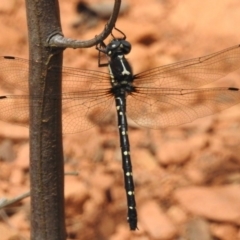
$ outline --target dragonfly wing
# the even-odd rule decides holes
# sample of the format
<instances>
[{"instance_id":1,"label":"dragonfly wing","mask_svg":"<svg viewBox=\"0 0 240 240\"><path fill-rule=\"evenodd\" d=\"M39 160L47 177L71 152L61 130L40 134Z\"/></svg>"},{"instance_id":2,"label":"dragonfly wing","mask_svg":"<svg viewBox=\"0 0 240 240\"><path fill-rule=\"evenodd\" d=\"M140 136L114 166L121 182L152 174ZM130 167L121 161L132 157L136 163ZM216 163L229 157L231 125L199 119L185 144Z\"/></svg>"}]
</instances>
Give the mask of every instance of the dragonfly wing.
<instances>
[{"instance_id":1,"label":"dragonfly wing","mask_svg":"<svg viewBox=\"0 0 240 240\"><path fill-rule=\"evenodd\" d=\"M63 67L61 68L54 68L56 72L57 71L62 70L62 76L63 80L62 84L63 92L66 93L75 93L79 92L80 95L82 93L81 92L98 90L109 89L111 88L110 81L110 77L108 73L104 72L97 71L91 70L87 70L75 68L67 67Z\"/></svg>"},{"instance_id":2,"label":"dragonfly wing","mask_svg":"<svg viewBox=\"0 0 240 240\"><path fill-rule=\"evenodd\" d=\"M87 130L92 127L101 122L107 115L111 109L113 105L114 99L111 94L106 93L106 90L100 91L102 90L96 90L96 91L76 93L63 94L62 98L63 114L63 133L75 133Z\"/></svg>"},{"instance_id":3,"label":"dragonfly wing","mask_svg":"<svg viewBox=\"0 0 240 240\"><path fill-rule=\"evenodd\" d=\"M26 95L8 95L6 96L0 96L0 120L11 123L24 126L28 126L29 122L29 97Z\"/></svg>"},{"instance_id":4,"label":"dragonfly wing","mask_svg":"<svg viewBox=\"0 0 240 240\"><path fill-rule=\"evenodd\" d=\"M97 92L82 92L79 96L79 93L63 94L62 99L63 123L63 133L75 133L83 131L88 129L101 122L110 110L113 103L113 97L109 94L107 94L98 90ZM0 120L27 127L29 126L29 95L7 95L5 96L0 96ZM41 98L34 97L31 101L31 108L39 107L39 101L41 101ZM53 101L57 98L52 96L47 101Z\"/></svg>"},{"instance_id":5,"label":"dragonfly wing","mask_svg":"<svg viewBox=\"0 0 240 240\"><path fill-rule=\"evenodd\" d=\"M62 83L64 92L75 92L79 90L84 91L96 89L110 88L109 74L105 72L96 71L92 70L84 70L76 68L66 67L52 67L51 71L56 72L62 71ZM28 82L29 66L30 60L14 57L6 56L2 56L0 59L0 87L8 92L13 93L16 89L28 94ZM36 64L43 64L41 63L33 62ZM51 81L55 81L54 79Z\"/></svg>"},{"instance_id":6,"label":"dragonfly wing","mask_svg":"<svg viewBox=\"0 0 240 240\"><path fill-rule=\"evenodd\" d=\"M143 72L134 76L134 84L136 87L165 88L193 88L203 86L221 78L231 72L237 70L240 66L240 45L238 45L203 57L201 57L192 59L163 66L151 69Z\"/></svg>"},{"instance_id":7,"label":"dragonfly wing","mask_svg":"<svg viewBox=\"0 0 240 240\"><path fill-rule=\"evenodd\" d=\"M198 118L213 114L236 104L240 102L240 91L236 88L213 88L205 89L207 88L191 89L167 89L142 89L135 93L135 92L128 96L128 100L127 108L128 116L138 124L145 127L154 128L160 128L182 124L190 122Z\"/></svg>"},{"instance_id":8,"label":"dragonfly wing","mask_svg":"<svg viewBox=\"0 0 240 240\"><path fill-rule=\"evenodd\" d=\"M109 91L111 87L108 73L98 71L78 69L69 67L62 67L63 84L63 88L64 92L62 95L63 117L63 133L74 133L83 131L88 129L101 122L110 110L113 102L113 98Z\"/></svg>"},{"instance_id":9,"label":"dragonfly wing","mask_svg":"<svg viewBox=\"0 0 240 240\"><path fill-rule=\"evenodd\" d=\"M16 89L21 90L26 93L27 91L28 93L28 81L29 65L29 61L24 59L12 57L3 56L1 57L0 58L0 88L8 91L9 92L14 93L15 88Z\"/></svg>"},{"instance_id":10,"label":"dragonfly wing","mask_svg":"<svg viewBox=\"0 0 240 240\"><path fill-rule=\"evenodd\" d=\"M64 92L62 96L50 95L48 99L49 101L54 100L57 98L62 98L63 114L63 133L73 133L82 131L88 129L94 125L90 118L96 118L95 122L97 123L101 121L107 114L108 109L112 103L112 97L109 93L110 86L109 75L108 73L91 70L85 70L68 67L52 67L51 71L56 72L62 71L62 75L63 79L62 83ZM29 60L13 57L0 57L0 87L11 94L16 92L16 90L21 90L25 95L10 95L0 96L0 120L14 123L21 125L28 126L29 118L29 105L28 86ZM31 107L36 107L37 102L41 101L41 97L33 96L31 102ZM43 64L35 62L34 64Z\"/></svg>"}]
</instances>

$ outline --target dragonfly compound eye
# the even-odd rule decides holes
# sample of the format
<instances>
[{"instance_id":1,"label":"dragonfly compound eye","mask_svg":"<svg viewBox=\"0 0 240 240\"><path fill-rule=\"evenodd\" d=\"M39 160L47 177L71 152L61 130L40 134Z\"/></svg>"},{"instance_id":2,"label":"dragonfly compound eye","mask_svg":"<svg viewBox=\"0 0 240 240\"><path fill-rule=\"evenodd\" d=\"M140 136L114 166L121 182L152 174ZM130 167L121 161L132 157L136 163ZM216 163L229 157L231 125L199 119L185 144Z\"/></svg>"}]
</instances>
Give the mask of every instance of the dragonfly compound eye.
<instances>
[{"instance_id":1,"label":"dragonfly compound eye","mask_svg":"<svg viewBox=\"0 0 240 240\"><path fill-rule=\"evenodd\" d=\"M120 46L122 50L123 54L128 54L131 50L131 45L128 41L122 40L121 39L121 43Z\"/></svg>"}]
</instances>

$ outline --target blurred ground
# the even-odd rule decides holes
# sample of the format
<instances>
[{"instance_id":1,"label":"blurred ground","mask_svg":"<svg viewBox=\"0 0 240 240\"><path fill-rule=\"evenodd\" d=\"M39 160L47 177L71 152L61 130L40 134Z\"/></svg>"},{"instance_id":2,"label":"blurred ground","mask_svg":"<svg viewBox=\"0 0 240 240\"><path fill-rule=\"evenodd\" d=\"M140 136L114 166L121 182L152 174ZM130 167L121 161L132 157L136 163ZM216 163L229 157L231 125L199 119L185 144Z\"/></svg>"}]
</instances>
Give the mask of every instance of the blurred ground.
<instances>
[{"instance_id":1,"label":"blurred ground","mask_svg":"<svg viewBox=\"0 0 240 240\"><path fill-rule=\"evenodd\" d=\"M68 239L137 240L157 239L162 240L235 240L240 238L240 104L218 114L197 120L192 123L161 130L143 129L130 122L129 132L133 164L133 172L136 188L135 192L139 217L138 231L130 232L126 219L126 203L121 165L121 159L117 129L110 120L106 127L99 126L83 133L64 136L65 166L66 172L79 172L79 176L65 176L66 198L66 220ZM132 45L132 51L128 58L132 64L135 73L154 67L182 60L206 55L240 43L240 33L238 26L240 19L240 2L236 0L221 1L215 0L206 1L192 0L179 1L175 0L133 0L127 2L123 1L125 8L117 23L117 27L123 31ZM0 198L12 198L29 190L28 129L0 121ZM28 58L28 41L24 0L0 0L0 55L10 55ZM0 240L29 239L29 198L0 211ZM62 26L65 36L85 40L93 37L103 29L105 20L95 19L88 25L81 25L84 19L76 12L77 0L60 0ZM77 50L67 49L64 54L64 65L82 68L97 69L97 52L94 48ZM239 74L235 72L224 79L221 84L230 87L240 87ZM112 1L97 1L86 1L92 4L112 3ZM104 4L103 11L108 8Z\"/></svg>"}]
</instances>

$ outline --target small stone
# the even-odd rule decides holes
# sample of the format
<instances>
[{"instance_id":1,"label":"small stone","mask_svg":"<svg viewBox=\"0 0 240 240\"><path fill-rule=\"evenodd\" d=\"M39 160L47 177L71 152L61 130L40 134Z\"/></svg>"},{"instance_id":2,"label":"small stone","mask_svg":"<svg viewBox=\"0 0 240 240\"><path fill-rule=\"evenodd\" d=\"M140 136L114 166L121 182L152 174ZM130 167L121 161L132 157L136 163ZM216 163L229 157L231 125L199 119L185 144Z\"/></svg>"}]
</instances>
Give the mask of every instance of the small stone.
<instances>
[{"instance_id":1,"label":"small stone","mask_svg":"<svg viewBox=\"0 0 240 240\"><path fill-rule=\"evenodd\" d=\"M143 205L139 207L139 223L140 221L142 227L147 231L152 238L157 239L170 239L174 237L177 233L176 229L174 225L168 217L161 209L159 205L154 201L148 201L143 204Z\"/></svg>"},{"instance_id":2,"label":"small stone","mask_svg":"<svg viewBox=\"0 0 240 240\"><path fill-rule=\"evenodd\" d=\"M214 236L218 239L225 240L234 240L239 239L238 236L238 227L227 223L222 223L224 224L218 223L212 223L210 227L211 231L213 235Z\"/></svg>"},{"instance_id":3,"label":"small stone","mask_svg":"<svg viewBox=\"0 0 240 240\"><path fill-rule=\"evenodd\" d=\"M240 224L240 185L227 185L229 186L217 187L189 187L178 189L175 193L175 197L178 202L188 211L195 215L201 216L211 220L229 222L236 224Z\"/></svg>"},{"instance_id":4,"label":"small stone","mask_svg":"<svg viewBox=\"0 0 240 240\"><path fill-rule=\"evenodd\" d=\"M16 0L1 0L0 3L0 12L7 13L8 13L14 10L16 2Z\"/></svg>"},{"instance_id":5,"label":"small stone","mask_svg":"<svg viewBox=\"0 0 240 240\"><path fill-rule=\"evenodd\" d=\"M178 164L184 163L189 158L191 153L191 149L188 144L187 145L185 141L175 141L171 142L168 142L164 144L162 144L158 150L157 155L159 162L164 165L168 165L173 163Z\"/></svg>"},{"instance_id":6,"label":"small stone","mask_svg":"<svg viewBox=\"0 0 240 240\"><path fill-rule=\"evenodd\" d=\"M193 240L212 240L212 239L208 222L201 218L195 218L197 219L192 219L187 223L186 230L186 239Z\"/></svg>"}]
</instances>

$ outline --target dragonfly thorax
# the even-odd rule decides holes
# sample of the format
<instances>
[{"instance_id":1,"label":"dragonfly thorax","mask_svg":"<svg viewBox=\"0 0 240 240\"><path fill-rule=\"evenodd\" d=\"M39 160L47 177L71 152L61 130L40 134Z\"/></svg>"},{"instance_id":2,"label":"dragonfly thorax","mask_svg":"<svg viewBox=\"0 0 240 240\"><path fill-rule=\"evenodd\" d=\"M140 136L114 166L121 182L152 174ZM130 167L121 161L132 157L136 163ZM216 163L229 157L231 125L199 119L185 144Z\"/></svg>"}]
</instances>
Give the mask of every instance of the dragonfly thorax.
<instances>
[{"instance_id":1,"label":"dragonfly thorax","mask_svg":"<svg viewBox=\"0 0 240 240\"><path fill-rule=\"evenodd\" d=\"M124 55L120 55L120 54L116 56L111 56L109 62L108 67L111 79L111 82L113 86L119 85L123 85L122 86L130 84L131 85L133 81L133 76L131 67Z\"/></svg>"}]
</instances>

